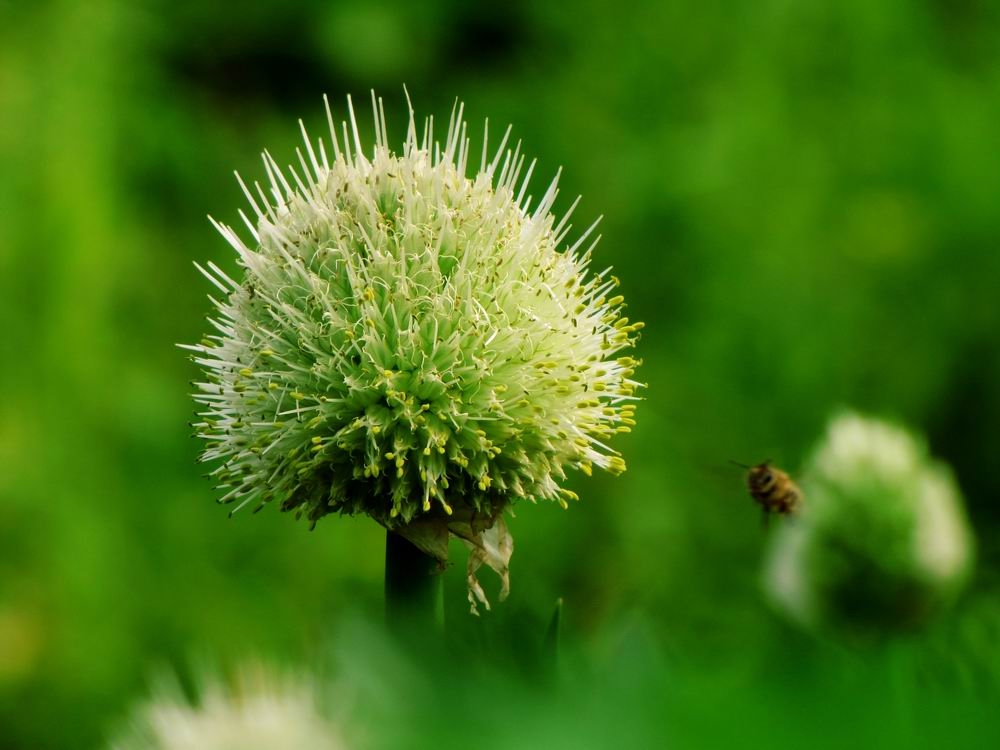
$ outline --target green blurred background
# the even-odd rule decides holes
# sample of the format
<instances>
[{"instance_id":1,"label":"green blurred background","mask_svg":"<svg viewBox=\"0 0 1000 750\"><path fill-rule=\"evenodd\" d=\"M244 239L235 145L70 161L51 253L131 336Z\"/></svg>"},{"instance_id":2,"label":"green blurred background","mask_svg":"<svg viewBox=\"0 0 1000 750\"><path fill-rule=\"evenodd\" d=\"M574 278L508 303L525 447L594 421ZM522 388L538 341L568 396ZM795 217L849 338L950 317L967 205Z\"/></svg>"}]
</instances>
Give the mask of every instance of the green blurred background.
<instances>
[{"instance_id":1,"label":"green blurred background","mask_svg":"<svg viewBox=\"0 0 1000 750\"><path fill-rule=\"evenodd\" d=\"M0 748L97 748L162 664L186 672L196 656L227 663L254 653L291 663L311 660L348 616L377 618L381 604L382 532L368 519L325 519L314 533L273 509L228 521L196 462L188 384L198 373L174 343L197 341L205 329L209 287L191 261L235 267L233 253L205 220L206 213L233 224L244 201L231 170L259 179L261 148L293 160L298 116L320 133L323 92L344 117L346 92L365 103L370 87L385 97L391 137L402 142L406 84L418 112L446 117L456 96L464 100L475 140L483 120L512 125L544 177L565 166L557 212L580 193L579 227L604 214L596 265L614 265L633 318L646 321L640 375L649 385L634 433L618 443L631 468L622 478L573 478L579 505L522 507L514 520L513 595L500 611L470 625L460 564L448 573L449 618L456 638L474 640L508 622L541 620L557 595L566 597L566 637L604 677L591 691L637 707L633 730L692 746L785 740L819 746L851 735L916 744L999 734L981 708L1000 698L1000 504L1000 344L1000 6L983 0L887 0L606 3L315 1L230 5L164 0L0 0ZM844 405L899 419L927 434L932 450L955 467L980 544L974 584L953 612L925 630L856 651L801 635L770 611L759 589L758 568L766 538L730 459L798 467L832 411Z\"/></svg>"}]
</instances>

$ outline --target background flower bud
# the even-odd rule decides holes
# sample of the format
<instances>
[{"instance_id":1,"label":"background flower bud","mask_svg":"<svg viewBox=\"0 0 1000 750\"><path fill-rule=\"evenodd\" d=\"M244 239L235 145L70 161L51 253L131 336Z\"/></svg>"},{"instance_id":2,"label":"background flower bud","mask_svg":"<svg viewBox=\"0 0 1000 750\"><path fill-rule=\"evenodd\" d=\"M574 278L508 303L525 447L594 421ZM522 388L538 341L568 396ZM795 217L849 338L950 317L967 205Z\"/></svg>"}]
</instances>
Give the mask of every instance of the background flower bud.
<instances>
[{"instance_id":1,"label":"background flower bud","mask_svg":"<svg viewBox=\"0 0 1000 750\"><path fill-rule=\"evenodd\" d=\"M801 516L783 525L774 538L765 567L765 584L774 602L800 624L810 628L859 633L876 633L905 629L919 624L952 599L969 575L973 558L973 540L957 485L947 467L930 458L923 443L899 426L849 413L834 419L803 473L802 486L806 500Z\"/></svg>"}]
</instances>

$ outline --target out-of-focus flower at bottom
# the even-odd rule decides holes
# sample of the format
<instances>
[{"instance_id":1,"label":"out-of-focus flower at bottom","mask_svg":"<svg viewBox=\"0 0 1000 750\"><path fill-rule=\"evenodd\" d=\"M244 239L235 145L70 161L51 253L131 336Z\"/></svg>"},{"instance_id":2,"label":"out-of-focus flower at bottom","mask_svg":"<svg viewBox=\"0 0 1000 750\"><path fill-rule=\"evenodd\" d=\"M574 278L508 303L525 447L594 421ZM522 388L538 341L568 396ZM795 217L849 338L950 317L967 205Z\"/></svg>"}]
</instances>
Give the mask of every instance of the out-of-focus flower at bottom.
<instances>
[{"instance_id":1,"label":"out-of-focus flower at bottom","mask_svg":"<svg viewBox=\"0 0 1000 750\"><path fill-rule=\"evenodd\" d=\"M345 746L332 725L321 713L316 689L310 682L275 676L259 666L243 669L230 685L216 680L207 681L196 705L187 700L177 687L161 687L158 696L137 708L133 715L131 725L124 735L110 745L111 750L279 750L340 750Z\"/></svg>"},{"instance_id":2,"label":"out-of-focus flower at bottom","mask_svg":"<svg viewBox=\"0 0 1000 750\"><path fill-rule=\"evenodd\" d=\"M948 468L930 457L924 444L901 427L848 413L834 418L800 478L806 504L801 516L782 525L773 540L764 568L764 584L773 602L806 629L844 635L874 635L916 627L953 599L968 578L973 562L974 542L958 488Z\"/></svg>"}]
</instances>

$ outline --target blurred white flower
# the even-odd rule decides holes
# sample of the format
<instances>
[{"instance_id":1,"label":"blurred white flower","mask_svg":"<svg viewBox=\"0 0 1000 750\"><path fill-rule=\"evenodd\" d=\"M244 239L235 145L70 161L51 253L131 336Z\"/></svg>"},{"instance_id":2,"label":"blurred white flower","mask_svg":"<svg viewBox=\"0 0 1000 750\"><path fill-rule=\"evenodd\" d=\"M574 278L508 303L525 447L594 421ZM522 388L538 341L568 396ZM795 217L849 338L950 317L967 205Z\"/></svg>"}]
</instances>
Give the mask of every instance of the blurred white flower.
<instances>
[{"instance_id":1,"label":"blurred white flower","mask_svg":"<svg viewBox=\"0 0 1000 750\"><path fill-rule=\"evenodd\" d=\"M187 701L177 687L160 687L158 697L139 707L134 714L131 728L124 737L111 744L111 750L340 750L345 747L331 723L321 713L315 690L309 682L271 676L261 666L243 670L231 687L214 680L206 684L196 705Z\"/></svg>"},{"instance_id":2,"label":"blurred white flower","mask_svg":"<svg viewBox=\"0 0 1000 750\"><path fill-rule=\"evenodd\" d=\"M801 517L784 525L775 536L764 569L765 585L777 605L806 627L874 631L884 631L915 626L953 598L965 581L972 566L974 543L957 486L948 468L930 458L923 443L901 427L850 413L835 418L803 473L801 484L807 500Z\"/></svg>"}]
</instances>

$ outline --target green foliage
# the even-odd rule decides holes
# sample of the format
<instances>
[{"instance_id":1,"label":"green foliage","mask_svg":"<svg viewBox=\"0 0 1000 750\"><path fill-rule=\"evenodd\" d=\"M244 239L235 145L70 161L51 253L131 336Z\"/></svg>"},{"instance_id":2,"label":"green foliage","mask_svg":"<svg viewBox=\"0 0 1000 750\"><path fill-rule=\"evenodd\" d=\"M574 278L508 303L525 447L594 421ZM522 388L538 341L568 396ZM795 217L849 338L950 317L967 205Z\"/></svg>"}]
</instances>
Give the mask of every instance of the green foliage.
<instances>
[{"instance_id":1,"label":"green foliage","mask_svg":"<svg viewBox=\"0 0 1000 750\"><path fill-rule=\"evenodd\" d=\"M557 214L583 193L576 220L584 227L604 212L596 258L627 283L630 318L645 320L642 379L650 384L637 429L616 444L630 459L627 474L569 483L586 501L565 511L546 503L509 521L517 540L511 600L479 620L468 617L460 559L445 579L448 625L456 637L501 655L515 673L524 652L541 633L555 597L566 597L561 632L606 669L563 690L564 712L526 692L495 715L511 745L519 731L615 732L624 747L644 733L682 746L811 744L826 736L961 743L990 730L977 706L997 698L998 476L991 468L1000 450L1000 310L994 302L1000 270L1000 16L988 2L639 2L626 9L593 0L573 4L515 3L492 9L459 2L292 2L241 9L194 3L52 0L0 5L0 388L0 747L97 747L160 662L184 666L203 653L229 664L255 653L284 662L310 662L345 610L380 611L383 531L367 519L339 519L310 535L286 519L222 518L195 466L199 446L187 437L188 382L199 375L173 344L199 340L209 303L190 262L207 258L235 274L231 249L213 237L205 212L234 224L241 194L229 171L257 174L255 153L294 154L294 118L318 129L317 97L380 89L390 124L405 121L404 81L420 111L445 117L459 95L472 122L489 115L494 132L511 121L544 175L565 164ZM978 576L952 616L871 656L854 657L798 635L767 610L756 579L763 540L756 510L726 462L770 459L794 471L834 407L844 404L898 418L928 435L932 452L953 464L981 545ZM455 683L461 699L451 730L467 738L493 716L487 693ZM643 611L638 645L613 646L623 612ZM377 672L379 651L357 647L357 656Z\"/></svg>"}]
</instances>

